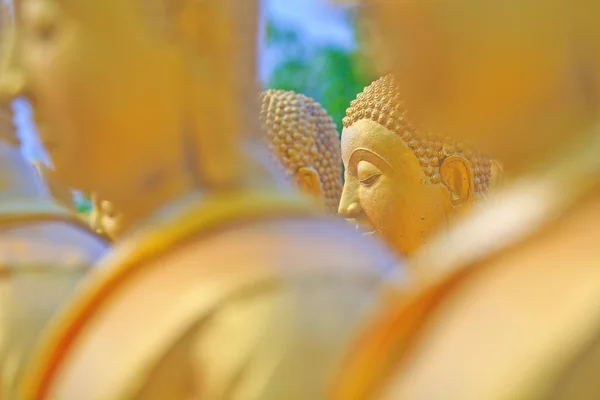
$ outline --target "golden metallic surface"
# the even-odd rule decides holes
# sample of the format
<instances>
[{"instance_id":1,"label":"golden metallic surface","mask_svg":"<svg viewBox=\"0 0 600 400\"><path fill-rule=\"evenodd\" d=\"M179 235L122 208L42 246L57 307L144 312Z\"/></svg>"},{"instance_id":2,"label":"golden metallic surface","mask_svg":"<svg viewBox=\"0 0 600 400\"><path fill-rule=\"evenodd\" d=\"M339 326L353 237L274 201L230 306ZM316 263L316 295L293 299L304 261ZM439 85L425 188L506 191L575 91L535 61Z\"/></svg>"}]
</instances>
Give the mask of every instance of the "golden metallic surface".
<instances>
[{"instance_id":1,"label":"golden metallic surface","mask_svg":"<svg viewBox=\"0 0 600 400\"><path fill-rule=\"evenodd\" d=\"M490 187L491 173L491 160L480 152L458 140L424 132L415 127L407 115L400 98L400 90L393 77L389 75L374 82L353 100L343 121L342 144L342 155L346 171L344 190L339 210L341 216L354 219L363 230L379 234L400 253L410 256L439 231L445 231L457 216L468 210L472 204L484 200Z\"/></svg>"},{"instance_id":2,"label":"golden metallic surface","mask_svg":"<svg viewBox=\"0 0 600 400\"><path fill-rule=\"evenodd\" d=\"M322 397L330 377L356 327L383 302L384 284L399 273L397 259L375 240L364 238L341 222L326 216L304 201L279 191L256 147L263 140L258 123L256 60L258 12L257 1L156 0L142 1L102 0L17 0L15 30L7 38L7 54L0 72L0 93L9 98L23 96L31 100L42 140L49 149L58 176L65 184L96 194L98 199L109 199L120 214L120 231L112 251L87 278L84 286L56 318L34 353L23 389L23 399L146 398L149 392L169 398L265 398L306 399Z\"/></svg>"},{"instance_id":3,"label":"golden metallic surface","mask_svg":"<svg viewBox=\"0 0 600 400\"><path fill-rule=\"evenodd\" d=\"M510 178L485 206L458 222L448 234L439 236L413 258L413 270L422 272L406 302L389 307L388 314L368 328L339 379L334 399L488 399L508 400L591 399L599 397L600 391L595 375L598 363L597 341L600 333L600 295L597 236L600 219L600 84L600 30L596 20L600 7L597 1L536 0L495 2L476 1L450 2L369 0L369 14L386 44L379 49L392 57L396 75L406 94L406 106L430 126L468 139L492 152L503 163Z\"/></svg>"},{"instance_id":4,"label":"golden metallic surface","mask_svg":"<svg viewBox=\"0 0 600 400\"><path fill-rule=\"evenodd\" d=\"M261 94L262 106L260 119L269 142L269 149L287 177L295 183L300 189L316 198L319 203L323 204L328 211L333 213L337 212L342 190L342 174L339 136L334 122L321 105L309 97L289 91L275 90L267 90Z\"/></svg>"},{"instance_id":5,"label":"golden metallic surface","mask_svg":"<svg viewBox=\"0 0 600 400\"><path fill-rule=\"evenodd\" d=\"M364 289L370 286L379 287L379 277L371 274L372 255L364 251L373 247L366 241L344 235L345 226L298 218L316 213L310 205L296 198L262 193L241 192L218 196L192 207L186 207L150 231L144 230L124 240L99 271L105 271L54 324L54 328L38 350L38 357L25 386L24 399L59 398L71 399L92 392L110 398L136 398L131 393L149 386L162 393L179 393L178 381L170 379L165 371L149 380L145 374L156 368L161 369L161 360L178 341L180 332L201 324L203 334L198 333L186 355L175 366L187 375L194 372L188 364L201 366L208 375L193 376L194 384L187 388L186 395L222 393L236 390L243 399L255 392L254 385L262 381L260 390L300 398L322 395L323 383L356 321L355 311L327 316L341 324L326 329L328 351L318 346L320 365L316 365L311 342L296 342L323 323L316 320L309 325L300 322L315 310L303 312L300 321L293 308L305 302L319 302L319 290L328 290L329 307L336 311L343 302L376 302L377 294ZM319 271L330 263L301 256L305 245L314 246L324 240L328 244L319 248L319 256L329 250L328 260L338 258L339 271L330 270L336 277L330 288ZM281 380L266 378L272 374L258 364L286 353L294 358L280 365L277 373ZM218 353L206 360L190 358L196 348L206 346ZM203 235L205 240L193 242L176 252L170 249L191 235ZM287 272L275 273L273 269L282 255L296 253L286 263ZM229 331L228 325L244 322L248 336ZM121 339L111 344L111 352L96 341L113 335ZM233 244L243 252L245 269L238 269L238 256L230 251ZM244 369L244 378L235 382L227 380L232 369ZM221 266L217 271L189 267L211 261ZM299 367L312 365L312 372L291 369L294 376L288 375L288 362ZM124 324L122 317L136 310L135 326ZM81 368L98 362L112 366L106 370ZM156 312L169 316L168 323L156 326ZM218 312L211 323L203 322L210 311L216 308ZM246 309L257 301L263 305L246 316ZM271 319L273 311L287 322L283 325ZM226 358L225 343L237 351ZM353 250L344 256L340 251L351 244ZM285 223L278 215L296 218ZM294 330L285 329L287 323L294 324ZM225 224L236 227L222 232ZM318 380L306 385L307 377ZM299 292L289 293L289 287L295 287ZM295 273L304 278L297 281ZM299 223L304 229L294 229ZM274 344L272 334L279 339ZM341 240L332 240L340 234Z\"/></svg>"},{"instance_id":6,"label":"golden metallic surface","mask_svg":"<svg viewBox=\"0 0 600 400\"><path fill-rule=\"evenodd\" d=\"M374 30L376 53L387 59L401 87L406 107L414 118L430 128L472 142L501 161L509 171L521 168L520 162L532 162L540 151L553 151L565 143L556 143L556 136L564 137L565 127L585 130L594 114L595 70L576 66L587 62L585 58L595 58L595 44L577 39L567 20L583 20L590 17L579 11L586 9L588 0L581 0L576 7L567 0L509 0L503 3L472 0L438 2L434 1L364 0L364 16ZM504 24L512 20L510 31Z\"/></svg>"}]
</instances>

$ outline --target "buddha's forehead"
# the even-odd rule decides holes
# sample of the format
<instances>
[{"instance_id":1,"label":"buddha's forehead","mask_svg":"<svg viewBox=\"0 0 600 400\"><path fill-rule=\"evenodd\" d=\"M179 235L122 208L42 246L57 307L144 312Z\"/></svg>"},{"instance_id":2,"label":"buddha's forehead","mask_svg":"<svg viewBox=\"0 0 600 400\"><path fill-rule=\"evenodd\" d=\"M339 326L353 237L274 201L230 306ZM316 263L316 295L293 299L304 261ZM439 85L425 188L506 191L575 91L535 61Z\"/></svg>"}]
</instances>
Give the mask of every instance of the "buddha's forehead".
<instances>
[{"instance_id":1,"label":"buddha's forehead","mask_svg":"<svg viewBox=\"0 0 600 400\"><path fill-rule=\"evenodd\" d=\"M342 155L345 162L349 162L354 153L358 154L365 151L375 154L388 162L410 155L411 151L401 138L396 133L389 130L385 127L371 120L365 119L361 119L343 130L341 141Z\"/></svg>"}]
</instances>

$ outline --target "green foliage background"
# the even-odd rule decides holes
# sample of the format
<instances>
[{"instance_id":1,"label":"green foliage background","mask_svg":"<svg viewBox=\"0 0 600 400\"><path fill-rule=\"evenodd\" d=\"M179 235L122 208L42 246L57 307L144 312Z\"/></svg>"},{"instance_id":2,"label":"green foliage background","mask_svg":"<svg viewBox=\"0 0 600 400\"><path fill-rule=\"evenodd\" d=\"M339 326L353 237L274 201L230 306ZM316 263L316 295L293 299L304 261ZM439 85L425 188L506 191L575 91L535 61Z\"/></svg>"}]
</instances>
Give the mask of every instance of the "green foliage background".
<instances>
[{"instance_id":1,"label":"green foliage background","mask_svg":"<svg viewBox=\"0 0 600 400\"><path fill-rule=\"evenodd\" d=\"M266 43L269 48L276 49L281 60L274 70L266 83L267 88L287 90L292 90L311 97L320 103L334 119L340 133L342 126L342 120L349 104L372 80L358 51L349 50L333 45L319 45L302 40L298 30L290 26L285 26L273 21L268 21L266 29ZM355 26L355 19L354 14L349 12L347 16L349 23ZM360 38L356 37L357 43Z\"/></svg>"}]
</instances>

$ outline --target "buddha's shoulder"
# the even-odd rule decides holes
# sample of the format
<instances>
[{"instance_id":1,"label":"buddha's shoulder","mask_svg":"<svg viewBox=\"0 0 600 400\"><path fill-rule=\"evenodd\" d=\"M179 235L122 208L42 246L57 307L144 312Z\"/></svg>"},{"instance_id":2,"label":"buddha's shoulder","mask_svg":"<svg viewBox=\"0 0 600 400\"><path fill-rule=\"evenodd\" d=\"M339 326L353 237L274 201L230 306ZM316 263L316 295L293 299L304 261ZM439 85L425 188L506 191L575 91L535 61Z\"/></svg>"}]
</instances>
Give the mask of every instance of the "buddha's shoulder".
<instances>
[{"instance_id":1,"label":"buddha's shoulder","mask_svg":"<svg viewBox=\"0 0 600 400\"><path fill-rule=\"evenodd\" d=\"M402 263L388 248L375 239L363 236L344 222L325 218L301 219L288 218L263 220L243 223L195 236L165 253L161 260L167 258L170 262L203 263L207 260L217 263L232 265L245 265L258 264L268 268L285 268L287 272L293 270L314 271L319 270L324 273L337 271L341 274L349 274L353 271L374 275L384 275L401 271Z\"/></svg>"},{"instance_id":2,"label":"buddha's shoulder","mask_svg":"<svg viewBox=\"0 0 600 400\"><path fill-rule=\"evenodd\" d=\"M410 358L404 358L405 352L401 352L401 363L390 382L390 398L401 397L413 398L444 396L450 393L461 398L496 398L506 391L506 382L516 382L510 395L532 395L553 385L572 365L576 365L583 350L600 337L600 271L597 267L600 251L591 226L599 222L589 208L581 208L517 244L492 255L483 261L456 270L391 311L375 331L382 335L383 330L398 329L403 332L409 326L409 331L418 333L410 348ZM448 378L441 382L435 378L441 376ZM478 376L476 385L471 376ZM426 361L436 359L435 365Z\"/></svg>"}]
</instances>

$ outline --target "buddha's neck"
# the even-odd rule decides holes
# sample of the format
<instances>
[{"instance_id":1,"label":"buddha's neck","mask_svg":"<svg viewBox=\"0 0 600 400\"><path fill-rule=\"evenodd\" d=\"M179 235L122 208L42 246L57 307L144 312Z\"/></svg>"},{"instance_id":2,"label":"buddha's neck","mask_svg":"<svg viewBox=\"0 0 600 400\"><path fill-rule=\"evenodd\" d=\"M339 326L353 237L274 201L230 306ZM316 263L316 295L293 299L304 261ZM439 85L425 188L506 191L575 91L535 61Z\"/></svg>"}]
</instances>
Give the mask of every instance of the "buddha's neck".
<instances>
[{"instance_id":1,"label":"buddha's neck","mask_svg":"<svg viewBox=\"0 0 600 400\"><path fill-rule=\"evenodd\" d=\"M7 143L0 141L0 201L5 201L26 198L50 198L48 189L37 175L33 166L25 158L19 148Z\"/></svg>"},{"instance_id":2,"label":"buddha's neck","mask_svg":"<svg viewBox=\"0 0 600 400\"><path fill-rule=\"evenodd\" d=\"M107 196L119 214L118 232L114 233L115 237L120 237L127 234L136 227L141 224L164 205L194 190L194 186L189 176L184 170L167 168L163 169L156 168L151 171L144 171L132 182L123 185L118 191Z\"/></svg>"},{"instance_id":3,"label":"buddha's neck","mask_svg":"<svg viewBox=\"0 0 600 400\"><path fill-rule=\"evenodd\" d=\"M190 174L183 166L175 169L165 169L161 172L145 173L138 179L136 184L125 185L121 190L121 194L108 197L119 213L118 233L116 231L114 237L122 237L141 225L149 218L168 204L193 193L197 194L193 199L198 202L202 201L203 194L209 195L212 190L201 185L193 179L194 174ZM232 188L247 191L267 191L282 190L275 172L263 159L263 154L255 148L245 148L242 171L244 175L240 179L240 184L238 188Z\"/></svg>"}]
</instances>

